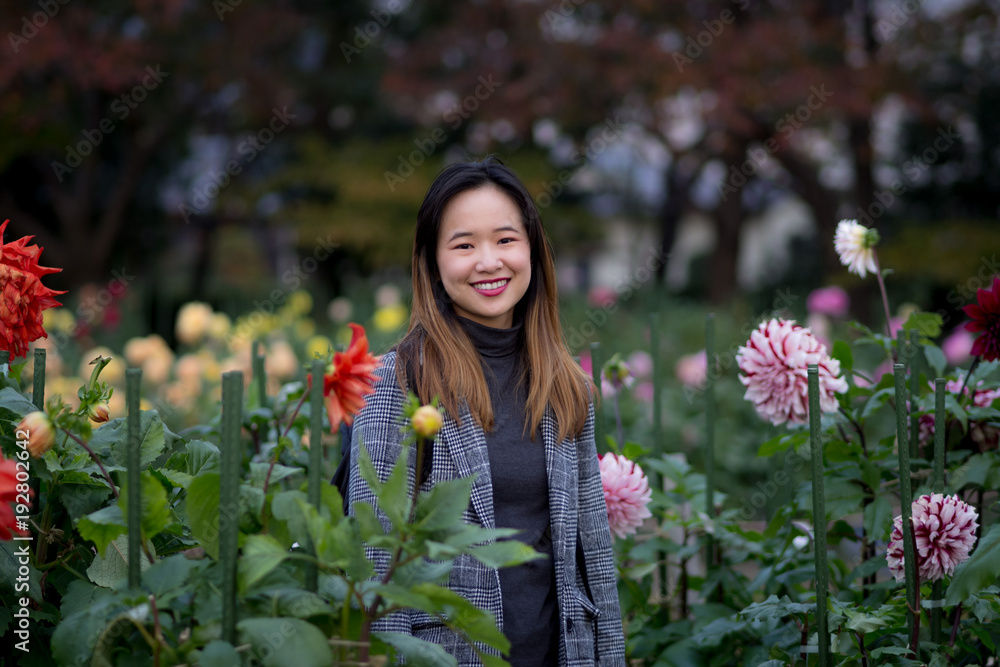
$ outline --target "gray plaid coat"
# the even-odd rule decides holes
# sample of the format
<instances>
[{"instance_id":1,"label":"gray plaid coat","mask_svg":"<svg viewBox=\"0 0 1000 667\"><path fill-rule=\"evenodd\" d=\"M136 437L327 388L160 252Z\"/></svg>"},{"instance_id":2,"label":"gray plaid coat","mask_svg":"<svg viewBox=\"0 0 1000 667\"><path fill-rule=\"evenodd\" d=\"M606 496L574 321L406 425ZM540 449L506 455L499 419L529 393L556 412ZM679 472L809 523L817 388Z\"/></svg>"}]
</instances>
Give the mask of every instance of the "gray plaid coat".
<instances>
[{"instance_id":1,"label":"gray plaid coat","mask_svg":"<svg viewBox=\"0 0 1000 667\"><path fill-rule=\"evenodd\" d=\"M560 624L559 666L625 666L624 642L610 532L594 439L594 412L592 406L582 435L557 443L557 426L550 409L546 412L541 425L546 454L553 549ZM398 420L405 396L395 380L395 351L385 354L376 375L381 377L365 408L357 415L352 431L352 463L349 482L350 501L372 504L385 527L389 523L358 469L361 442L365 443L380 478L386 480L400 453L402 437ZM490 528L495 528L492 487L485 438L463 402L461 428L448 415L434 445L431 472L422 489L427 490L436 482L477 474L464 520ZM404 632L440 645L457 658L460 666L474 667L482 664L467 644L435 618L415 610L403 610L377 622L374 631ZM458 558L449 578L449 587L496 617L499 628L503 629L502 595L498 571L465 556ZM582 542L590 594L586 592L577 562L577 534ZM388 553L372 549L369 553L380 573L385 571ZM411 469L410 484L416 479ZM480 645L481 650L496 653Z\"/></svg>"}]
</instances>

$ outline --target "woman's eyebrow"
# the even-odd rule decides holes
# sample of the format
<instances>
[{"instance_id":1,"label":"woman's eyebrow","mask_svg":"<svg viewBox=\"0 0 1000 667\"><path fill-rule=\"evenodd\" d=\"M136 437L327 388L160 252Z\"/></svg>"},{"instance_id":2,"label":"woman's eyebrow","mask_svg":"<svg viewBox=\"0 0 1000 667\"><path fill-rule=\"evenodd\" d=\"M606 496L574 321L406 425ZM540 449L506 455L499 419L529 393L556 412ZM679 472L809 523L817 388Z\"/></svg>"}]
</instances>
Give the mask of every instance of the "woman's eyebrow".
<instances>
[{"instance_id":1,"label":"woman's eyebrow","mask_svg":"<svg viewBox=\"0 0 1000 667\"><path fill-rule=\"evenodd\" d=\"M470 236L473 236L473 233L468 231L457 231L449 238L448 243L452 242L458 238ZM507 225L493 229L493 233L497 233L505 231L519 233L518 229L512 226Z\"/></svg>"}]
</instances>

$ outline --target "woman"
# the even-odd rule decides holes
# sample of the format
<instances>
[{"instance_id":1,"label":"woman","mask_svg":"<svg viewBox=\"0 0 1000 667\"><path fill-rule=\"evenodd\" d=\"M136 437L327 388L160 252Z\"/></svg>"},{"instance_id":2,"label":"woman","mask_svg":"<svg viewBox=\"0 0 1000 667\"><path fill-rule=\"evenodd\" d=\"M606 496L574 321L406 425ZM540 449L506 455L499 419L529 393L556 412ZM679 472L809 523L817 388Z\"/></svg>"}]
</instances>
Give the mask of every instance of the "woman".
<instances>
[{"instance_id":1,"label":"woman","mask_svg":"<svg viewBox=\"0 0 1000 667\"><path fill-rule=\"evenodd\" d=\"M482 162L452 165L443 170L431 186L418 213L412 265L413 305L409 330L400 343L383 358L375 393L353 423L349 500L376 504L375 496L358 472L359 448L363 441L380 475L387 478L402 448L398 420L407 387L425 402L438 395L447 414L432 453L429 475L421 476L424 491L436 482L476 475L466 519L488 528L515 528L520 539L549 557L498 571L464 556L450 574L449 587L495 615L500 628L512 643L508 659L514 667L542 665L624 665L624 644L610 534L593 434L592 383L563 346L553 259L537 210L527 190L510 169L490 157ZM374 629L408 633L442 645L464 665L480 664L467 643L428 615L411 610L392 615Z\"/></svg>"}]
</instances>

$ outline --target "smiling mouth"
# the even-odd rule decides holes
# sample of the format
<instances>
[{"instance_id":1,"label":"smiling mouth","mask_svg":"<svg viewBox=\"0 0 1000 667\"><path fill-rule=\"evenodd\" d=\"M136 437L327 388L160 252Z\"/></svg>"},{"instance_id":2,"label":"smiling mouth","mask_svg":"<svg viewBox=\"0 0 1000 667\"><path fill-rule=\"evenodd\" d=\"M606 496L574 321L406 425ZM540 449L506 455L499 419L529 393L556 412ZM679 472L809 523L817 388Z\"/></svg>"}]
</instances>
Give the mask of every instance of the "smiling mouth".
<instances>
[{"instance_id":1,"label":"smiling mouth","mask_svg":"<svg viewBox=\"0 0 1000 667\"><path fill-rule=\"evenodd\" d=\"M474 283L473 285L476 289L485 290L490 290L497 289L507 284L511 280L509 279L495 280L497 281Z\"/></svg>"}]
</instances>

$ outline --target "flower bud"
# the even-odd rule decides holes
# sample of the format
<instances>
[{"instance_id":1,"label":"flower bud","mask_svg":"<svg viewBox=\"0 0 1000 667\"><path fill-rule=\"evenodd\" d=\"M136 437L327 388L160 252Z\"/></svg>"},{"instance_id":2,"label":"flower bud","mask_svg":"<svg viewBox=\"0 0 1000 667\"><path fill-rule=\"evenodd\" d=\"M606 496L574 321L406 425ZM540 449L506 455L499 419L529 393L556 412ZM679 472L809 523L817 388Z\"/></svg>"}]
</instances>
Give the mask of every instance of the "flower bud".
<instances>
[{"instance_id":1,"label":"flower bud","mask_svg":"<svg viewBox=\"0 0 1000 667\"><path fill-rule=\"evenodd\" d=\"M414 430L418 436L425 438L431 438L435 436L442 426L442 416L440 410L431 405L425 405L416 410L412 418L412 423Z\"/></svg>"},{"instance_id":2,"label":"flower bud","mask_svg":"<svg viewBox=\"0 0 1000 667\"><path fill-rule=\"evenodd\" d=\"M26 432L28 441L28 450L30 455L37 458L45 454L52 446L55 440L55 432L52 422L43 411L35 411L26 415L18 426L16 430Z\"/></svg>"},{"instance_id":3,"label":"flower bud","mask_svg":"<svg viewBox=\"0 0 1000 667\"><path fill-rule=\"evenodd\" d=\"M107 403L94 403L88 409L88 414L91 420L97 423L103 423L109 421L110 418L109 407Z\"/></svg>"}]
</instances>

